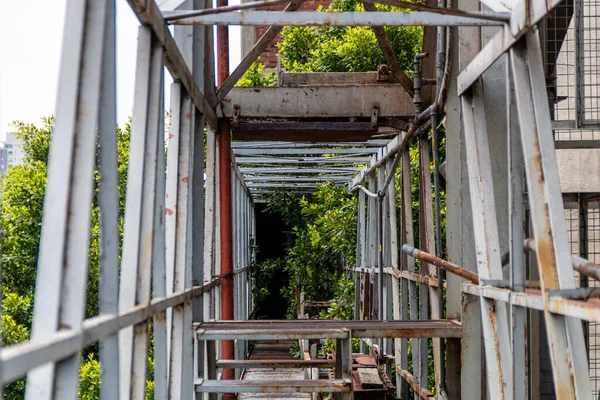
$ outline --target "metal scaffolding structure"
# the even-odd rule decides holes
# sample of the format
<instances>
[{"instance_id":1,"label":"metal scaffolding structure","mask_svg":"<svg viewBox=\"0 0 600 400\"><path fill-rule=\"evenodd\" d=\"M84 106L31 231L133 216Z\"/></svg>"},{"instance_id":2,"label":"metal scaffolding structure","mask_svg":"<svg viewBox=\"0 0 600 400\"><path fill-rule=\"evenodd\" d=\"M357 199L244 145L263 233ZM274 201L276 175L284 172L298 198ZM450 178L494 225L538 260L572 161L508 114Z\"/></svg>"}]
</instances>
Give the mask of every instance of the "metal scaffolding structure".
<instances>
[{"instance_id":1,"label":"metal scaffolding structure","mask_svg":"<svg viewBox=\"0 0 600 400\"><path fill-rule=\"evenodd\" d=\"M469 0L441 0L418 4L398 0L364 1L366 12L299 12L303 0L268 0L229 6L221 1L216 9L208 0L127 0L139 20L134 106L132 117L123 242L119 243L119 206L116 125L116 55L115 0L68 0L56 115L49 160L31 340L0 349L0 385L25 377L27 400L77 399L81 353L89 345L99 342L103 400L146 398L147 358L152 344L155 399L232 398L232 393L334 393L342 399L353 399L352 338L361 339L361 349L394 361L398 399L540 399L540 370L549 369L552 394L556 399L590 399L598 394L598 348L594 347L600 315L596 284L600 271L590 247L598 237L598 196L562 196L555 148L598 148L597 51L597 16L590 0ZM251 268L256 227L255 205L276 191L309 193L326 181L358 192L357 262L346 271L355 281L354 321L253 321ZM285 25L294 26L372 26L387 62L379 71L359 73L280 73L278 87L244 88L233 86ZM239 379L245 366L282 367L270 360L246 360L252 340L289 340L334 339L336 346L333 379L251 381ZM95 162L99 167L100 245L100 315L84 319ZM413 72L401 71L382 26L425 26L424 53L415 56ZM227 25L271 25L229 76ZM170 89L170 119L165 133L164 67L175 79ZM577 209L578 248L574 249L564 217ZM441 114L446 116L446 166L439 163ZM310 369L330 363L308 359L288 365ZM415 211L410 178L418 174L418 207ZM405 11L377 12L373 2L396 6ZM446 193L446 226L442 226L442 185ZM418 153L417 172L409 157L411 142ZM287 4L285 11L255 11L276 4ZM435 389L428 389L432 357ZM219 25L215 50L212 25Z\"/></svg>"}]
</instances>

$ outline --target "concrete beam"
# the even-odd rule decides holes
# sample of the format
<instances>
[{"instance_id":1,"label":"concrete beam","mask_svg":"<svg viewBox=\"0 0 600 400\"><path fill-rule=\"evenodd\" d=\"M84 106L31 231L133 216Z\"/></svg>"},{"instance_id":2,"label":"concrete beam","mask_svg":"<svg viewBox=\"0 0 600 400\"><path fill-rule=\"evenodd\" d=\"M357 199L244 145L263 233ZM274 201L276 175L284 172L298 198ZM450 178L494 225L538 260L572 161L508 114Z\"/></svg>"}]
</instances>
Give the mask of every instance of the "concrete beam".
<instances>
[{"instance_id":1,"label":"concrete beam","mask_svg":"<svg viewBox=\"0 0 600 400\"><path fill-rule=\"evenodd\" d=\"M379 117L396 117L409 118L413 116L413 107L412 100L400 84L388 84L384 85L334 86L302 87L279 87L253 88L235 87L222 102L218 112L219 117L232 117L234 105L241 105L240 116L245 117L264 118L268 117L289 118L361 117L371 117L373 106L377 104L379 108Z\"/></svg>"}]
</instances>

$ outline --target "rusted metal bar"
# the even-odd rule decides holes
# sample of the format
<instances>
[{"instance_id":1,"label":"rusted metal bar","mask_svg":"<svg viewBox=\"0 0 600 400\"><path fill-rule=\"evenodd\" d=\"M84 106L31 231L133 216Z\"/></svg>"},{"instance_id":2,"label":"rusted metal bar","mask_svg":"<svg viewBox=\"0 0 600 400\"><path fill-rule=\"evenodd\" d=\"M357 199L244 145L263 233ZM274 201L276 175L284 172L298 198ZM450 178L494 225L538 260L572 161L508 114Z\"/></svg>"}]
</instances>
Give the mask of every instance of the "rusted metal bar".
<instances>
[{"instance_id":1,"label":"rusted metal bar","mask_svg":"<svg viewBox=\"0 0 600 400\"><path fill-rule=\"evenodd\" d=\"M465 293L505 302L512 302L513 305L541 311L545 311L544 299L540 290L532 289L526 289L526 292L516 292L506 289L490 286L479 286L466 282L463 285L463 293ZM597 299L590 299L586 301L567 299L555 296L549 296L547 306L547 310L554 314L591 322L600 322L600 301Z\"/></svg>"},{"instance_id":2,"label":"rusted metal bar","mask_svg":"<svg viewBox=\"0 0 600 400\"><path fill-rule=\"evenodd\" d=\"M421 250L417 249L410 245L404 244L402 248L402 252L412 257L417 258L421 260L442 268L454 274L470 281L476 284L479 284L479 276L476 274L461 267L439 258Z\"/></svg>"},{"instance_id":3,"label":"rusted metal bar","mask_svg":"<svg viewBox=\"0 0 600 400\"><path fill-rule=\"evenodd\" d=\"M233 140L289 141L310 142L333 142L356 141L365 141L371 138L377 131L377 127L369 122L265 122L241 123L233 126Z\"/></svg>"},{"instance_id":4,"label":"rusted metal bar","mask_svg":"<svg viewBox=\"0 0 600 400\"><path fill-rule=\"evenodd\" d=\"M219 119L218 147L219 153L219 182L220 204L219 212L220 220L220 224L221 252L220 256L221 264L221 290L222 312L221 318L224 320L234 320L233 275L233 262L232 201L231 153L230 146L229 121L225 119ZM231 341L222 341L222 355L223 359L234 359L234 343ZM223 379L234 379L234 370L226 368L223 372Z\"/></svg>"},{"instance_id":5,"label":"rusted metal bar","mask_svg":"<svg viewBox=\"0 0 600 400\"><path fill-rule=\"evenodd\" d=\"M596 280L600 280L600 265L589 261L582 257L575 255L571 256L574 270L585 276ZM524 241L524 248L535 253L537 250L535 239L529 238Z\"/></svg>"},{"instance_id":6,"label":"rusted metal bar","mask_svg":"<svg viewBox=\"0 0 600 400\"><path fill-rule=\"evenodd\" d=\"M449 8L409 2L400 0L363 0L363 3L375 3L389 5L395 7L399 7L415 11L426 11L438 13L444 15L469 16L476 16L481 17L481 14L463 10ZM485 12L485 19L506 22L510 19L510 13L504 12Z\"/></svg>"},{"instance_id":7,"label":"rusted metal bar","mask_svg":"<svg viewBox=\"0 0 600 400\"><path fill-rule=\"evenodd\" d=\"M216 14L220 13L251 9L255 9L263 7L268 7L288 3L289 0L267 0L265 1L258 1L239 4L228 6L220 6L216 8L209 8L200 10L188 11L177 11L163 12L163 15L166 22L183 18L212 14Z\"/></svg>"},{"instance_id":8,"label":"rusted metal bar","mask_svg":"<svg viewBox=\"0 0 600 400\"><path fill-rule=\"evenodd\" d=\"M221 319L226 320L234 320L233 255L233 230L232 199L231 150L230 123L228 119L219 119L217 141L218 139L219 184L220 206L219 210L220 224L220 230L221 292L222 312ZM217 71L219 84L223 83L229 75L229 39L227 26L217 26ZM235 359L234 341L222 341L222 359ZM235 379L235 369L223 369L222 379ZM217 0L217 7L228 7L228 0ZM235 399L234 394L230 393L224 395L224 399Z\"/></svg>"},{"instance_id":9,"label":"rusted metal bar","mask_svg":"<svg viewBox=\"0 0 600 400\"><path fill-rule=\"evenodd\" d=\"M206 380L198 379L195 384L196 392L220 393L229 390L233 390L237 393L301 393L342 392L350 392L352 381L347 379L293 380L272 381L258 380L237 380L228 382L224 382L220 380Z\"/></svg>"},{"instance_id":10,"label":"rusted metal bar","mask_svg":"<svg viewBox=\"0 0 600 400\"><path fill-rule=\"evenodd\" d=\"M307 359L303 360L217 360L217 367L222 368L301 368L317 367L321 368L335 368L335 360L314 359L316 360Z\"/></svg>"},{"instance_id":11,"label":"rusted metal bar","mask_svg":"<svg viewBox=\"0 0 600 400\"><path fill-rule=\"evenodd\" d=\"M252 321L230 321L206 322L195 325L198 340L227 340L231 339L246 340L277 340L331 338L344 339L350 335L354 338L407 338L460 337L461 327L460 322L453 320L417 320L413 321L401 320L374 320L366 321L316 320L256 320Z\"/></svg>"},{"instance_id":12,"label":"rusted metal bar","mask_svg":"<svg viewBox=\"0 0 600 400\"><path fill-rule=\"evenodd\" d=\"M269 28L256 43L252 49L248 53L238 66L229 77L222 82L219 82L219 87L217 91L217 102L221 102L230 91L255 61L266 49L283 28L282 26L270 26ZM301 6L304 0L294 0L283 10L290 12L298 10Z\"/></svg>"},{"instance_id":13,"label":"rusted metal bar","mask_svg":"<svg viewBox=\"0 0 600 400\"><path fill-rule=\"evenodd\" d=\"M391 70L393 76L403 87L409 95L413 96L414 94L413 84L411 80L401 68L396 57L393 52L392 46L386 33L384 27L373 26L372 29L376 37L385 59ZM363 2L365 11L377 11L377 10L374 4L367 2Z\"/></svg>"},{"instance_id":14,"label":"rusted metal bar","mask_svg":"<svg viewBox=\"0 0 600 400\"><path fill-rule=\"evenodd\" d=\"M421 398L426 400L435 399L435 396L427 389L421 387L414 377L408 370L402 369L398 366L396 366L396 371L412 388L416 395L417 395Z\"/></svg>"}]
</instances>

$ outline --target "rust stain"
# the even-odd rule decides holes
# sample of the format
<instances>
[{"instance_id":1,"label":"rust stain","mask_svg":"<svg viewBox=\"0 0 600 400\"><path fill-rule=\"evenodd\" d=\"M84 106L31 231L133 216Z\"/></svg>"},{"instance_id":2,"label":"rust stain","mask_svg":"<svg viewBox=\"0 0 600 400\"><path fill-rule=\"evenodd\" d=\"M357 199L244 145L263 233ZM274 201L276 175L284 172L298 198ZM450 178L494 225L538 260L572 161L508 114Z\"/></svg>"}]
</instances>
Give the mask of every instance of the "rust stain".
<instances>
[{"instance_id":1,"label":"rust stain","mask_svg":"<svg viewBox=\"0 0 600 400\"><path fill-rule=\"evenodd\" d=\"M541 282L544 290L558 288L558 280L554 256L554 250L550 241L548 234L539 237L536 241L538 266L541 278Z\"/></svg>"},{"instance_id":2,"label":"rust stain","mask_svg":"<svg viewBox=\"0 0 600 400\"><path fill-rule=\"evenodd\" d=\"M154 316L155 322L164 322L166 319L166 313L159 313Z\"/></svg>"}]
</instances>

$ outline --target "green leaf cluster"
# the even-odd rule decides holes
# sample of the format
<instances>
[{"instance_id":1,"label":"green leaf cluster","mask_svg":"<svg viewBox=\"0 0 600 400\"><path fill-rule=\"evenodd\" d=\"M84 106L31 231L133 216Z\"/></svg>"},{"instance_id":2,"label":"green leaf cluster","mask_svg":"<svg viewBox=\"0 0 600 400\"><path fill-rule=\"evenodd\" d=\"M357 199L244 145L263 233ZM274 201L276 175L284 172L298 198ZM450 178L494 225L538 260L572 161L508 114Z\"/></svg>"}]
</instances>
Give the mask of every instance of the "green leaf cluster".
<instances>
[{"instance_id":1,"label":"green leaf cluster","mask_svg":"<svg viewBox=\"0 0 600 400\"><path fill-rule=\"evenodd\" d=\"M34 292L39 248L49 149L54 121L53 117L42 118L40 125L18 121L12 124L15 136L20 139L24 156L21 164L10 168L1 183L0 212L0 227L2 254L2 275L3 306L1 318L0 342L3 347L29 340L32 319ZM94 193L91 219L86 310L86 317L96 316L98 311L99 247L100 243L99 210L98 202L100 174L97 168L94 172ZM78 398L89 400L99 399L99 391L101 378L98 357L98 346L94 345L87 348L82 357ZM116 134L118 142L119 214L119 232L122 239L129 150L130 124L126 123L123 129L116 127ZM25 378L5 386L3 393L3 399L15 400L24 398ZM149 381L147 393L152 398L153 384ZM102 149L97 147L96 160ZM152 363L148 373L152 374Z\"/></svg>"},{"instance_id":2,"label":"green leaf cluster","mask_svg":"<svg viewBox=\"0 0 600 400\"><path fill-rule=\"evenodd\" d=\"M386 63L374 33L370 27L344 27L322 26L320 27L287 27L282 30L281 35L282 39L278 46L283 66L289 72L353 72L376 71L379 65ZM412 70L413 57L421 50L423 31L422 27L386 27L385 29L395 55L402 69L406 71ZM320 10L326 12L358 12L365 11L362 3L352 0L336 0L325 10ZM402 10L388 6L377 5L377 9L382 12Z\"/></svg>"},{"instance_id":3,"label":"green leaf cluster","mask_svg":"<svg viewBox=\"0 0 600 400\"><path fill-rule=\"evenodd\" d=\"M257 60L249 68L239 81L237 82L236 86L243 87L268 87L277 86L277 75L273 72L265 73L265 66Z\"/></svg>"},{"instance_id":4,"label":"green leaf cluster","mask_svg":"<svg viewBox=\"0 0 600 400\"><path fill-rule=\"evenodd\" d=\"M298 304L296 294L300 291L305 292L305 300L330 300L336 297L339 307L332 308L330 318L346 318L352 315L352 306L344 305L350 303L354 288L352 281L343 280L343 266L353 265L355 261L356 227L357 204L355 196L347 193L345 189L330 183L319 185L311 196L301 196L284 192L269 195L267 212L280 213L291 229L288 239L288 249L285 260L278 260L266 266L284 268L290 276L289 286L282 288L282 293L290 302L288 317L295 318ZM256 269L260 271L262 265L258 265ZM256 290L261 291L259 286Z\"/></svg>"}]
</instances>

